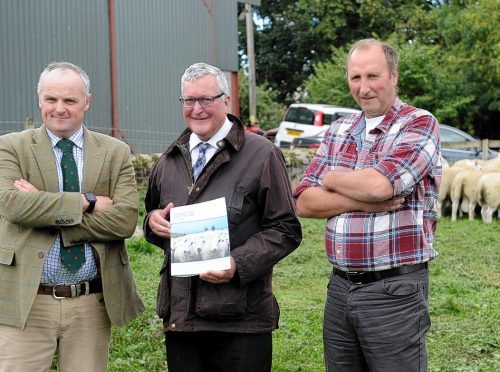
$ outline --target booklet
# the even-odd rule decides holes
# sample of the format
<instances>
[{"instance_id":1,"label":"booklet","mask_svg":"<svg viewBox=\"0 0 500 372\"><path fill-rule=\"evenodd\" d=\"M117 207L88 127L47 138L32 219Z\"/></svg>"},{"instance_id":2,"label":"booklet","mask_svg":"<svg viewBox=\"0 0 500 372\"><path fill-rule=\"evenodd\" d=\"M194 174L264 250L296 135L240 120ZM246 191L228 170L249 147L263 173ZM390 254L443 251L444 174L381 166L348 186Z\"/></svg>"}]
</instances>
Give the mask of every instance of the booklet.
<instances>
[{"instance_id":1,"label":"booklet","mask_svg":"<svg viewBox=\"0 0 500 372\"><path fill-rule=\"evenodd\" d=\"M170 212L171 234L171 276L193 276L211 270L225 270L230 269L230 249L228 223L225 197L206 202L172 208Z\"/></svg>"}]
</instances>

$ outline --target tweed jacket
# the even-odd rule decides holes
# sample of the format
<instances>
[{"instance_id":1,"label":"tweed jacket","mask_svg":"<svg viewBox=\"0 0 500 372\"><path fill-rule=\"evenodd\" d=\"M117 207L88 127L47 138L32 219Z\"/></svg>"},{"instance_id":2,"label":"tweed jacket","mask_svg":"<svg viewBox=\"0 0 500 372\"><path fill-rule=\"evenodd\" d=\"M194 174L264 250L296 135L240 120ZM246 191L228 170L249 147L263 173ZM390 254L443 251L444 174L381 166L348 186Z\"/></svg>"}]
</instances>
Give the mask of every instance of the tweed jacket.
<instances>
[{"instance_id":1,"label":"tweed jacket","mask_svg":"<svg viewBox=\"0 0 500 372\"><path fill-rule=\"evenodd\" d=\"M84 129L84 162L82 192L93 192L99 196L109 196L113 201L113 205L103 211L90 214L82 212L81 193L59 192L57 172L54 153L46 129L43 127L0 136L0 324L24 328L38 289L45 259L57 233L61 233L64 245L72 245L88 241L96 251L102 279L104 300L107 312L113 324L120 326L136 317L144 308L135 284L124 240L132 235L137 224L138 204L134 173L129 148L124 143L106 135ZM13 182L21 177L38 188L39 192L20 192L13 186Z\"/></svg>"}]
</instances>

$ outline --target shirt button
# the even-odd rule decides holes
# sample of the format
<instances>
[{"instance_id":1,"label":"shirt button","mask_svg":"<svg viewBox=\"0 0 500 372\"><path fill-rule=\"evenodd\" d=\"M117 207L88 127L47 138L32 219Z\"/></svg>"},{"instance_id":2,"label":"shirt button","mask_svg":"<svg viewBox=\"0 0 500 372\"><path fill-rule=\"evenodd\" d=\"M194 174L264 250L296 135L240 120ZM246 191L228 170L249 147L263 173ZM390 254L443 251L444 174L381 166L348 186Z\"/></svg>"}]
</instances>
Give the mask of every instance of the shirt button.
<instances>
[{"instance_id":1,"label":"shirt button","mask_svg":"<svg viewBox=\"0 0 500 372\"><path fill-rule=\"evenodd\" d=\"M174 322L173 324L171 324L170 328L171 326L171 328L175 328L176 326Z\"/></svg>"},{"instance_id":2,"label":"shirt button","mask_svg":"<svg viewBox=\"0 0 500 372\"><path fill-rule=\"evenodd\" d=\"M339 254L341 253L341 250L337 250L336 253Z\"/></svg>"},{"instance_id":3,"label":"shirt button","mask_svg":"<svg viewBox=\"0 0 500 372\"><path fill-rule=\"evenodd\" d=\"M197 193L200 189L198 186L196 189Z\"/></svg>"},{"instance_id":4,"label":"shirt button","mask_svg":"<svg viewBox=\"0 0 500 372\"><path fill-rule=\"evenodd\" d=\"M38 255L39 258L43 258L44 257L44 253L43 252L39 252Z\"/></svg>"}]
</instances>

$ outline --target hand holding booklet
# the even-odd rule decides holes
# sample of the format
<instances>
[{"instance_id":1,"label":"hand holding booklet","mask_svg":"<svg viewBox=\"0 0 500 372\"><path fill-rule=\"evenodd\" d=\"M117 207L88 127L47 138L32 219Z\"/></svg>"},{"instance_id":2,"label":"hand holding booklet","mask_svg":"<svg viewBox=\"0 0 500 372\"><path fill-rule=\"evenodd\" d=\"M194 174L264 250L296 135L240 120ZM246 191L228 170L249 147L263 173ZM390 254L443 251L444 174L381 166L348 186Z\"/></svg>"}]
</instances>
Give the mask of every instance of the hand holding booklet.
<instances>
[{"instance_id":1,"label":"hand holding booklet","mask_svg":"<svg viewBox=\"0 0 500 372\"><path fill-rule=\"evenodd\" d=\"M171 234L171 276L191 276L212 270L225 270L230 269L230 249L228 223L225 198L219 198L210 201L172 208L170 212Z\"/></svg>"}]
</instances>

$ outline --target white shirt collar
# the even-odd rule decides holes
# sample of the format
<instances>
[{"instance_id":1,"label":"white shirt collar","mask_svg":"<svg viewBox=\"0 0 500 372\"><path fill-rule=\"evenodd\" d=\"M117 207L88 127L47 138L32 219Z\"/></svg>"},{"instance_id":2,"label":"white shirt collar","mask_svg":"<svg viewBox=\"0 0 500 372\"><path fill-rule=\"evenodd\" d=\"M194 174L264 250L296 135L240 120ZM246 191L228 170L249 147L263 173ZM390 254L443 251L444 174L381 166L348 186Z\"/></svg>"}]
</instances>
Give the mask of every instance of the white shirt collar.
<instances>
[{"instance_id":1,"label":"white shirt collar","mask_svg":"<svg viewBox=\"0 0 500 372\"><path fill-rule=\"evenodd\" d=\"M83 125L69 138L78 148L83 148L84 139L83 132ZM57 136L53 133L47 128L46 129L47 133L51 141L52 145L54 148L57 144L62 138Z\"/></svg>"},{"instance_id":2,"label":"white shirt collar","mask_svg":"<svg viewBox=\"0 0 500 372\"><path fill-rule=\"evenodd\" d=\"M212 148L218 149L217 142L218 142L226 137L231 129L233 123L226 117L225 121L221 128L208 140L209 141L204 142L210 144ZM189 142L190 150L191 151L201 142L203 142L195 133L191 133Z\"/></svg>"}]
</instances>

